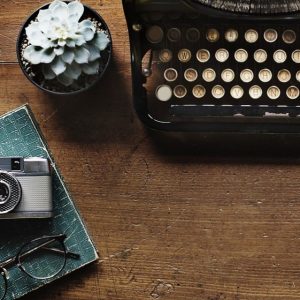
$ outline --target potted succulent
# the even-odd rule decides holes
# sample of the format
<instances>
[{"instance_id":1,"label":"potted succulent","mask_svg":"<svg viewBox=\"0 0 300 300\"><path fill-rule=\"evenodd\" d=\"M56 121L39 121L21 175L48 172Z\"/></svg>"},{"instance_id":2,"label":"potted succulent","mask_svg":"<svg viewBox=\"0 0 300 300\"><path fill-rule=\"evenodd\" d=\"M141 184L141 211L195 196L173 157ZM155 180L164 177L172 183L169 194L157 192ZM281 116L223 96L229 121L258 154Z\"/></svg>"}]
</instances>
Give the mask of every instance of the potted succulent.
<instances>
[{"instance_id":1,"label":"potted succulent","mask_svg":"<svg viewBox=\"0 0 300 300\"><path fill-rule=\"evenodd\" d=\"M17 44L17 54L20 65L24 73L30 81L43 90L56 94L67 94L80 92L89 88L99 81L106 69L110 61L112 48L110 32L105 22L95 11L84 5L77 0L73 1L64 1L56 0L51 3L44 6L33 14L25 23L20 32Z\"/></svg>"}]
</instances>

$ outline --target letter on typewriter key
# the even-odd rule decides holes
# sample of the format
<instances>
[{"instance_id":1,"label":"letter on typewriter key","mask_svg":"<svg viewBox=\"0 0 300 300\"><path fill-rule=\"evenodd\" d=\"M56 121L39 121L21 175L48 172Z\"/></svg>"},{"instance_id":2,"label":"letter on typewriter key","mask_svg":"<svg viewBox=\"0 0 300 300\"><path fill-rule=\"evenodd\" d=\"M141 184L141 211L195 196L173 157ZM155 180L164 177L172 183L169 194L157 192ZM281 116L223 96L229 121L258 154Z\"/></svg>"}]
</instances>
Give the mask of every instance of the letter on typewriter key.
<instances>
[{"instance_id":1,"label":"letter on typewriter key","mask_svg":"<svg viewBox=\"0 0 300 300\"><path fill-rule=\"evenodd\" d=\"M225 89L221 86L219 85L217 85L213 87L212 90L212 94L214 98L219 99L223 97L224 97L225 93Z\"/></svg>"},{"instance_id":2,"label":"letter on typewriter key","mask_svg":"<svg viewBox=\"0 0 300 300\"><path fill-rule=\"evenodd\" d=\"M252 81L254 77L254 75L252 71L253 70L247 69L245 69L241 71L240 77L243 82L248 83Z\"/></svg>"},{"instance_id":3,"label":"letter on typewriter key","mask_svg":"<svg viewBox=\"0 0 300 300\"><path fill-rule=\"evenodd\" d=\"M151 27L147 29L146 33L146 37L149 42L155 44L159 43L163 40L164 34L164 33L161 27L154 25L156 26L151 26Z\"/></svg>"},{"instance_id":4,"label":"letter on typewriter key","mask_svg":"<svg viewBox=\"0 0 300 300\"><path fill-rule=\"evenodd\" d=\"M280 49L278 51L277 49L274 53L273 58L275 62L280 63L284 63L286 61L287 57L287 55L285 51Z\"/></svg>"},{"instance_id":5,"label":"letter on typewriter key","mask_svg":"<svg viewBox=\"0 0 300 300\"><path fill-rule=\"evenodd\" d=\"M295 50L292 54L292 58L295 63L300 63L300 50Z\"/></svg>"},{"instance_id":6,"label":"letter on typewriter key","mask_svg":"<svg viewBox=\"0 0 300 300\"><path fill-rule=\"evenodd\" d=\"M165 70L164 75L165 80L168 80L166 81L171 82L176 81L176 80L178 76L178 72L173 68L169 68Z\"/></svg>"},{"instance_id":7,"label":"letter on typewriter key","mask_svg":"<svg viewBox=\"0 0 300 300\"><path fill-rule=\"evenodd\" d=\"M199 62L203 63L207 62L210 58L210 52L208 50L204 49L199 49L201 50L198 50L196 55Z\"/></svg>"},{"instance_id":8,"label":"letter on typewriter key","mask_svg":"<svg viewBox=\"0 0 300 300\"><path fill-rule=\"evenodd\" d=\"M275 100L279 98L281 93L280 89L276 86L272 86L267 90L267 94L270 99Z\"/></svg>"},{"instance_id":9,"label":"letter on typewriter key","mask_svg":"<svg viewBox=\"0 0 300 300\"><path fill-rule=\"evenodd\" d=\"M202 74L203 79L207 82L211 82L215 80L216 76L216 74L214 70L209 68L210 69L205 69Z\"/></svg>"},{"instance_id":10,"label":"letter on typewriter key","mask_svg":"<svg viewBox=\"0 0 300 300\"><path fill-rule=\"evenodd\" d=\"M296 40L296 33L292 30L288 30L284 31L284 32L282 36L283 41L288 44L291 44L295 42Z\"/></svg>"},{"instance_id":11,"label":"letter on typewriter key","mask_svg":"<svg viewBox=\"0 0 300 300\"><path fill-rule=\"evenodd\" d=\"M235 74L233 70L231 69L226 69L222 71L221 76L221 77L224 82L232 82L234 80L235 76Z\"/></svg>"},{"instance_id":12,"label":"letter on typewriter key","mask_svg":"<svg viewBox=\"0 0 300 300\"><path fill-rule=\"evenodd\" d=\"M208 29L206 36L207 40L210 42L217 42L219 39L220 35L217 29L215 29L211 28L213 29Z\"/></svg>"},{"instance_id":13,"label":"letter on typewriter key","mask_svg":"<svg viewBox=\"0 0 300 300\"><path fill-rule=\"evenodd\" d=\"M198 73L195 69L191 68L190 68L186 70L184 74L185 79L190 82L194 82L198 77Z\"/></svg>"},{"instance_id":14,"label":"letter on typewriter key","mask_svg":"<svg viewBox=\"0 0 300 300\"><path fill-rule=\"evenodd\" d=\"M167 85L162 85L158 87L157 86L156 92L156 96L158 100L165 102L170 100L172 96L172 89Z\"/></svg>"},{"instance_id":15,"label":"letter on typewriter key","mask_svg":"<svg viewBox=\"0 0 300 300\"><path fill-rule=\"evenodd\" d=\"M200 38L200 33L198 29L196 28L191 28L187 30L186 34L186 38L188 41L193 43L198 41Z\"/></svg>"},{"instance_id":16,"label":"letter on typewriter key","mask_svg":"<svg viewBox=\"0 0 300 300\"><path fill-rule=\"evenodd\" d=\"M161 62L166 63L170 62L172 60L172 56L173 56L171 51L168 49L165 49L161 50L159 54L159 58Z\"/></svg>"},{"instance_id":17,"label":"letter on typewriter key","mask_svg":"<svg viewBox=\"0 0 300 300\"><path fill-rule=\"evenodd\" d=\"M187 93L187 89L182 85L179 85L175 87L174 90L174 94L177 98L181 98L185 97Z\"/></svg>"},{"instance_id":18,"label":"letter on typewriter key","mask_svg":"<svg viewBox=\"0 0 300 300\"><path fill-rule=\"evenodd\" d=\"M259 78L261 82L265 82L265 83L270 81L272 78L272 72L268 69L263 69L261 70L260 70L259 74Z\"/></svg>"},{"instance_id":19,"label":"letter on typewriter key","mask_svg":"<svg viewBox=\"0 0 300 300\"><path fill-rule=\"evenodd\" d=\"M235 42L238 38L238 31L234 29L228 29L225 33L225 39L229 42Z\"/></svg>"},{"instance_id":20,"label":"letter on typewriter key","mask_svg":"<svg viewBox=\"0 0 300 300\"><path fill-rule=\"evenodd\" d=\"M215 54L216 60L220 62L225 62L229 57L229 52L225 49L218 49Z\"/></svg>"},{"instance_id":21,"label":"letter on typewriter key","mask_svg":"<svg viewBox=\"0 0 300 300\"><path fill-rule=\"evenodd\" d=\"M266 42L272 43L276 41L278 37L278 34L276 30L272 29L267 29L264 33L264 38Z\"/></svg>"},{"instance_id":22,"label":"letter on typewriter key","mask_svg":"<svg viewBox=\"0 0 300 300\"><path fill-rule=\"evenodd\" d=\"M244 91L242 87L238 85L236 85L232 87L230 92L231 96L235 99L239 99L244 95Z\"/></svg>"},{"instance_id":23,"label":"letter on typewriter key","mask_svg":"<svg viewBox=\"0 0 300 300\"><path fill-rule=\"evenodd\" d=\"M242 63L247 61L248 57L248 52L244 49L238 49L238 51L237 49L235 53L234 57L235 55L235 60L238 62Z\"/></svg>"},{"instance_id":24,"label":"letter on typewriter key","mask_svg":"<svg viewBox=\"0 0 300 300\"><path fill-rule=\"evenodd\" d=\"M288 82L291 78L291 74L289 70L285 69L283 69L278 72L278 76L277 76L279 81L284 83Z\"/></svg>"},{"instance_id":25,"label":"letter on typewriter key","mask_svg":"<svg viewBox=\"0 0 300 300\"><path fill-rule=\"evenodd\" d=\"M185 63L190 61L192 56L191 53L192 52L188 49L181 49L178 53L178 58L181 62Z\"/></svg>"},{"instance_id":26,"label":"letter on typewriter key","mask_svg":"<svg viewBox=\"0 0 300 300\"><path fill-rule=\"evenodd\" d=\"M194 97L199 99L204 97L206 93L206 89L201 85L196 85L193 89L193 93Z\"/></svg>"},{"instance_id":27,"label":"letter on typewriter key","mask_svg":"<svg viewBox=\"0 0 300 300\"><path fill-rule=\"evenodd\" d=\"M295 86L291 86L287 89L286 93L288 98L292 100L294 100L298 98L300 93L298 88Z\"/></svg>"},{"instance_id":28,"label":"letter on typewriter key","mask_svg":"<svg viewBox=\"0 0 300 300\"><path fill-rule=\"evenodd\" d=\"M254 56L255 61L259 63L262 63L266 61L268 56L266 51L262 49L259 49L255 51Z\"/></svg>"},{"instance_id":29,"label":"letter on typewriter key","mask_svg":"<svg viewBox=\"0 0 300 300\"><path fill-rule=\"evenodd\" d=\"M245 40L249 43L255 43L258 39L259 35L258 37L258 33L257 31L253 29L250 29L246 31L245 36Z\"/></svg>"},{"instance_id":30,"label":"letter on typewriter key","mask_svg":"<svg viewBox=\"0 0 300 300\"><path fill-rule=\"evenodd\" d=\"M256 85L255 85L251 87L250 86L249 93L250 97L253 99L259 99L262 95L262 90L260 86Z\"/></svg>"}]
</instances>

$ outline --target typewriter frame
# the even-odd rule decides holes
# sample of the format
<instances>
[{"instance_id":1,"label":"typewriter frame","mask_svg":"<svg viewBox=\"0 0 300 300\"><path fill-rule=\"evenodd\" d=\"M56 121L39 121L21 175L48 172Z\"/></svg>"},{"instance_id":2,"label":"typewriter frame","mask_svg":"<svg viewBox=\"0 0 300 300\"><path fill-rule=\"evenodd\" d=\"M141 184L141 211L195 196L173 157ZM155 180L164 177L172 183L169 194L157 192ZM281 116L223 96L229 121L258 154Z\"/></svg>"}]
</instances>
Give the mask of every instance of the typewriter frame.
<instances>
[{"instance_id":1,"label":"typewriter frame","mask_svg":"<svg viewBox=\"0 0 300 300\"><path fill-rule=\"evenodd\" d=\"M140 17L137 8L137 4L138 0L123 0L123 4L129 32L131 53L131 57L133 96L134 107L139 117L144 124L150 128L162 131L220 133L276 133L280 134L289 133L300 133L300 106L270 106L266 107L255 105L248 106L243 107L239 105L228 107L222 105L211 107L200 106L203 117L197 119L197 122L167 122L156 120L148 113L147 104L147 90L143 86L146 82L146 78L142 73L142 59L148 50L143 44L143 22ZM196 13L209 20L222 18L228 20L233 23L237 23L243 18L247 17L247 21L269 22L270 24L280 21L299 22L300 18L300 13L265 15L260 15L228 12L208 7L190 0L149 0L139 5L143 6L143 12L152 12L157 11L157 4L160 12L169 12L173 10L180 9L184 13ZM234 117L236 113L243 114L243 117ZM262 115L267 112L271 115L267 117Z\"/></svg>"}]
</instances>

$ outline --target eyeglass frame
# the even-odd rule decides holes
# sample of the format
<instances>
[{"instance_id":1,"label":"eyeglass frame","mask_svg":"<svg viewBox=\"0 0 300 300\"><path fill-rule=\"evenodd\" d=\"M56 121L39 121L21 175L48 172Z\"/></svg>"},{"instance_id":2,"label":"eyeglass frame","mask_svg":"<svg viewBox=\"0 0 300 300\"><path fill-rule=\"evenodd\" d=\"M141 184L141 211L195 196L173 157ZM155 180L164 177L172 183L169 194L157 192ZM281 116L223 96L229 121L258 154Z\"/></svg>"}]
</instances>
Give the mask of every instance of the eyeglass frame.
<instances>
[{"instance_id":1,"label":"eyeglass frame","mask_svg":"<svg viewBox=\"0 0 300 300\"><path fill-rule=\"evenodd\" d=\"M23 272L30 277L36 280L45 280L53 278L56 276L65 268L68 256L70 258L79 259L80 255L67 250L66 246L64 242L66 238L66 234L58 234L60 235L47 236L43 236L34 239L22 245L20 249L16 255L7 259L4 261L0 262L0 276L2 276L4 280L4 286L5 290L3 295L0 299L1 300L5 299L7 293L8 285L8 273L7 268L11 267L16 266ZM26 271L21 262L21 258L25 257L33 253L50 244L55 241L59 242L62 247L62 250L58 249L51 248L47 248L48 250L64 255L64 262L62 266L54 275L41 278L32 275ZM49 240L29 250L22 254L22 250L26 247L32 243L36 242L45 239L49 239Z\"/></svg>"}]
</instances>

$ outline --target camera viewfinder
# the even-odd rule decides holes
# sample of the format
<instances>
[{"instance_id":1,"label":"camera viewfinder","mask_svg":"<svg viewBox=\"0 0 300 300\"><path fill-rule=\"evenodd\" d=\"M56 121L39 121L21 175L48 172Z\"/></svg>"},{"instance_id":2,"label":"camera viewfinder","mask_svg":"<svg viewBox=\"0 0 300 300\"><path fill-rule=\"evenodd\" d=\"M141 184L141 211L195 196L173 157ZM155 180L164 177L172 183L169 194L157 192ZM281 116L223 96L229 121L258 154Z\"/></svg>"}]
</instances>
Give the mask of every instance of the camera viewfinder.
<instances>
[{"instance_id":1,"label":"camera viewfinder","mask_svg":"<svg viewBox=\"0 0 300 300\"><path fill-rule=\"evenodd\" d=\"M11 170L14 171L20 171L21 169L21 159L19 158L12 158L11 163Z\"/></svg>"}]
</instances>

